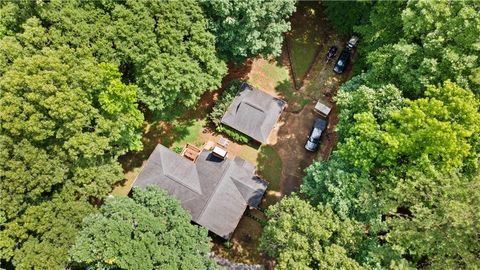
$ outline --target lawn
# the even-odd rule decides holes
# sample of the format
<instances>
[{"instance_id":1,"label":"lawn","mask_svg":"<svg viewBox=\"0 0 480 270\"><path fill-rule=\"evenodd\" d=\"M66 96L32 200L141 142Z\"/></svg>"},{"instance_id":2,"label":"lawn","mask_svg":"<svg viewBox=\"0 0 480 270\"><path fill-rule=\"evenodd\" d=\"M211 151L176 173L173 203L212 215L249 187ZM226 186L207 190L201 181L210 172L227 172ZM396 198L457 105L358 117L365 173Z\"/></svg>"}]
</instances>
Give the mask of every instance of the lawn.
<instances>
[{"instance_id":1,"label":"lawn","mask_svg":"<svg viewBox=\"0 0 480 270\"><path fill-rule=\"evenodd\" d=\"M261 177L269 182L269 189L274 190L280 190L280 182L282 174L282 161L280 157L276 151L272 147L268 145L262 145L259 150L257 161L257 171Z\"/></svg>"},{"instance_id":2,"label":"lawn","mask_svg":"<svg viewBox=\"0 0 480 270\"><path fill-rule=\"evenodd\" d=\"M297 5L297 11L292 17L291 23L292 25L292 30L286 34L286 40L288 43L290 58L296 84L298 88L303 84L303 80L314 60L316 55L320 48L323 36L321 36L320 25L322 15L320 3L317 1L300 1Z\"/></svg>"},{"instance_id":3,"label":"lawn","mask_svg":"<svg viewBox=\"0 0 480 270\"><path fill-rule=\"evenodd\" d=\"M278 86L290 81L289 71L287 66L283 65L279 59L267 59L259 58L254 61L252 65L252 69L248 76L248 83L259 89L261 89L271 94L276 95L276 90Z\"/></svg>"},{"instance_id":4,"label":"lawn","mask_svg":"<svg viewBox=\"0 0 480 270\"><path fill-rule=\"evenodd\" d=\"M288 102L289 104L289 110L294 112L299 111L310 101L310 99L301 95L294 87L288 71L288 66L283 64L281 57L280 58L267 60L262 58L256 59L255 60L252 65L252 69L248 75L248 83L259 89L267 92Z\"/></svg>"},{"instance_id":5,"label":"lawn","mask_svg":"<svg viewBox=\"0 0 480 270\"><path fill-rule=\"evenodd\" d=\"M176 152L181 152L177 150L179 149L183 149L184 146L188 143L192 144L198 147L202 146L205 142L202 138L201 134L204 127L206 123L206 119L195 119L195 121L192 121L189 126L185 129L185 132L182 137L177 138L172 144L169 148L175 151Z\"/></svg>"}]
</instances>

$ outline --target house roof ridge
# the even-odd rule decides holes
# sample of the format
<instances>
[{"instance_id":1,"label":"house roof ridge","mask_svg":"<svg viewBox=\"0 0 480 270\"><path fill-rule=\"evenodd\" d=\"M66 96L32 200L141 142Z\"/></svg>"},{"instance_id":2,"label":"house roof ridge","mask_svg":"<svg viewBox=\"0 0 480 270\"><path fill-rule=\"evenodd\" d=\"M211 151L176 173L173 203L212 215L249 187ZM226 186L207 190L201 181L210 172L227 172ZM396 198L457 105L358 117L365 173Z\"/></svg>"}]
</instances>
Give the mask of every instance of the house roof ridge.
<instances>
[{"instance_id":1,"label":"house roof ridge","mask_svg":"<svg viewBox=\"0 0 480 270\"><path fill-rule=\"evenodd\" d=\"M230 168L232 164L232 162L229 162L227 166L223 172L221 176L219 181L216 183L215 188L209 197L198 216L197 220L200 220L209 204L212 199L217 191L225 175Z\"/></svg>"}]
</instances>

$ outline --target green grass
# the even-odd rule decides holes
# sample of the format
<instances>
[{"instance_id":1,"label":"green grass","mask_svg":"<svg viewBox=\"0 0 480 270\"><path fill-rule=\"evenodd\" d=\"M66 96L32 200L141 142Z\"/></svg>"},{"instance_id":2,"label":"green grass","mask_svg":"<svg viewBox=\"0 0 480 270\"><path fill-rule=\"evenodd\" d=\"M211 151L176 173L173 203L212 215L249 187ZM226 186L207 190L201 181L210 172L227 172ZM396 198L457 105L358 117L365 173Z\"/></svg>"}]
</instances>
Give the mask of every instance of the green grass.
<instances>
[{"instance_id":1,"label":"green grass","mask_svg":"<svg viewBox=\"0 0 480 270\"><path fill-rule=\"evenodd\" d=\"M194 121L190 122L188 127L186 127L182 134L178 137L174 139L173 143L171 144L170 149L174 150L175 149L182 148L188 143L196 145L194 146L199 146L203 145L204 142L202 140L200 135L206 123L206 119L195 119Z\"/></svg>"},{"instance_id":2,"label":"green grass","mask_svg":"<svg viewBox=\"0 0 480 270\"><path fill-rule=\"evenodd\" d=\"M249 73L248 83L260 89L267 90L273 90L279 84L284 81L288 81L290 79L288 67L281 64L281 62L277 60L273 59L268 60L262 59L263 60L258 60L257 65L260 67L254 72Z\"/></svg>"},{"instance_id":3,"label":"green grass","mask_svg":"<svg viewBox=\"0 0 480 270\"><path fill-rule=\"evenodd\" d=\"M280 191L280 184L282 177L282 161L280 157L276 151L272 147L268 145L264 145L260 147L257 160L257 168L258 172L261 177L269 182L269 190Z\"/></svg>"},{"instance_id":4,"label":"green grass","mask_svg":"<svg viewBox=\"0 0 480 270\"><path fill-rule=\"evenodd\" d=\"M306 74L316 55L317 50L321 44L322 39L319 34L318 28L319 28L318 22L320 21L319 17L321 16L320 5L315 2L299 2L297 9L297 13L303 14L300 16L295 16L295 20L292 21L292 30L287 36L287 40L289 45L292 68L295 75L297 85L300 86L302 80Z\"/></svg>"}]
</instances>

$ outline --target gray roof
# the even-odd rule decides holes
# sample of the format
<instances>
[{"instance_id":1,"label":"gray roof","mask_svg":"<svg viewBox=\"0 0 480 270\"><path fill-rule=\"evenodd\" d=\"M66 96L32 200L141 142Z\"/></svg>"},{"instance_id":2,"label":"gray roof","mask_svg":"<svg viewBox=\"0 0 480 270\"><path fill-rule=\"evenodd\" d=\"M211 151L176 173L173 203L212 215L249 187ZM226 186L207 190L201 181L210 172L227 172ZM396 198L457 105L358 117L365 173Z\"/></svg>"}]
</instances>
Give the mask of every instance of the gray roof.
<instances>
[{"instance_id":1,"label":"gray roof","mask_svg":"<svg viewBox=\"0 0 480 270\"><path fill-rule=\"evenodd\" d=\"M265 92L254 88L245 83L243 83L241 91L237 95L221 120L222 123L235 129L262 143L265 143L285 106L286 102L270 95Z\"/></svg>"},{"instance_id":2,"label":"gray roof","mask_svg":"<svg viewBox=\"0 0 480 270\"><path fill-rule=\"evenodd\" d=\"M134 186L143 187L153 184L158 185L179 200L184 208L190 212L194 222L205 227L214 233L226 239L230 238L242 216L247 206L258 207L268 184L255 175L255 167L247 161L237 157L233 160L226 159L222 160L213 156L210 151L203 150L197 159L195 163L179 155L162 145L157 145L144 167L134 182Z\"/></svg>"}]
</instances>

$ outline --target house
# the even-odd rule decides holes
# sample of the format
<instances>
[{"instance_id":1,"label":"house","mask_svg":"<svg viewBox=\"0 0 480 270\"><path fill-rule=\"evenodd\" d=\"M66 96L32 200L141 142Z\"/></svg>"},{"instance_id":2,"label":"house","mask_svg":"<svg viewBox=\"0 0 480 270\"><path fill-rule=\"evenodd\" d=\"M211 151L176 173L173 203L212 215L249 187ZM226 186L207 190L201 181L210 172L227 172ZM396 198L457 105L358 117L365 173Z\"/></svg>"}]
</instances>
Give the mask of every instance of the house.
<instances>
[{"instance_id":1,"label":"house","mask_svg":"<svg viewBox=\"0 0 480 270\"><path fill-rule=\"evenodd\" d=\"M222 118L220 123L229 126L261 143L265 143L286 105L286 102L274 97L263 91L254 88L245 83L242 83L240 91L231 104Z\"/></svg>"},{"instance_id":2,"label":"house","mask_svg":"<svg viewBox=\"0 0 480 270\"><path fill-rule=\"evenodd\" d=\"M255 208L259 205L267 187L267 183L255 175L255 167L248 162L238 157L231 159L223 159L211 151L202 149L194 159L179 155L162 145L157 145L144 167L134 182L133 186L142 187L153 184L158 185L180 201L184 209L190 212L193 221L225 239L229 239L232 235L242 216L247 206Z\"/></svg>"}]
</instances>

